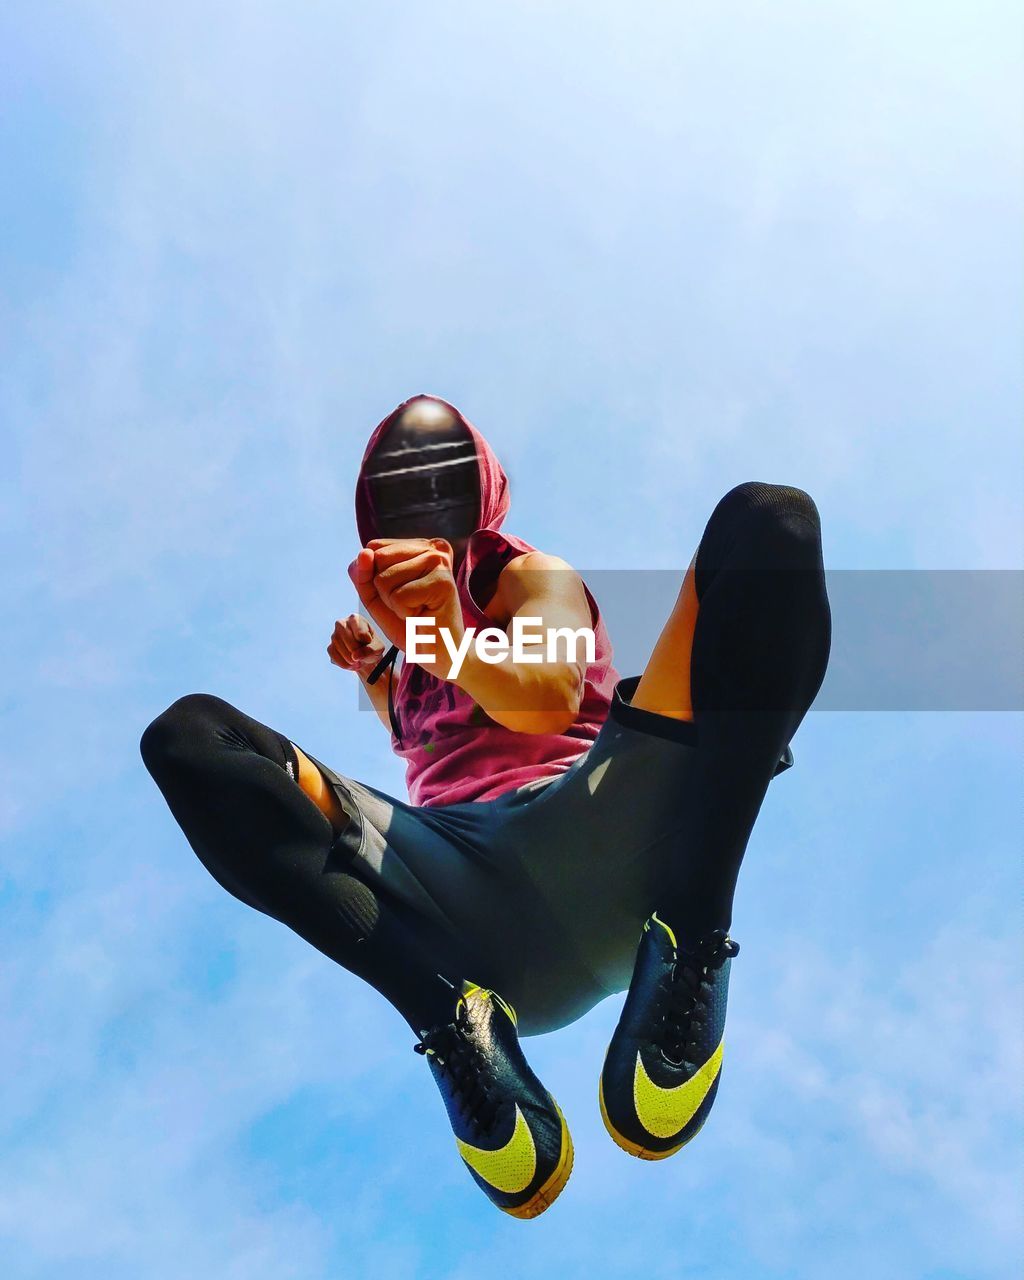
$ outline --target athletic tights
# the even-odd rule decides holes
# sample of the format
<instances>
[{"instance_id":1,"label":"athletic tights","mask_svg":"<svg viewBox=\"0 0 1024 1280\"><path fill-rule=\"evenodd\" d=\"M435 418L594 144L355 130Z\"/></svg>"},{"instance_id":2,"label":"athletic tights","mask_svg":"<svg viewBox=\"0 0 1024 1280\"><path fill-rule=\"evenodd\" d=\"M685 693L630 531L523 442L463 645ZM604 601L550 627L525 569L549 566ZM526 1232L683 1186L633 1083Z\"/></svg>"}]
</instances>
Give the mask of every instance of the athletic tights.
<instances>
[{"instance_id":1,"label":"athletic tights","mask_svg":"<svg viewBox=\"0 0 1024 1280\"><path fill-rule=\"evenodd\" d=\"M750 482L727 492L711 515L698 548L694 577L699 605L690 663L691 699L698 728L704 796L673 879L665 884L659 913L685 933L729 925L737 876L753 825L776 765L823 681L831 640L831 620L825 585L818 512L811 498L800 489ZM177 700L147 727L141 738L141 756L194 851L216 880L239 900L284 923L340 965L369 983L394 1006L416 1033L447 1017L452 999L451 979L473 975L441 975L412 912L402 903L385 899L349 869L333 850L335 834L328 819L297 785L297 761L291 740L213 695L191 694Z\"/></svg>"}]
</instances>

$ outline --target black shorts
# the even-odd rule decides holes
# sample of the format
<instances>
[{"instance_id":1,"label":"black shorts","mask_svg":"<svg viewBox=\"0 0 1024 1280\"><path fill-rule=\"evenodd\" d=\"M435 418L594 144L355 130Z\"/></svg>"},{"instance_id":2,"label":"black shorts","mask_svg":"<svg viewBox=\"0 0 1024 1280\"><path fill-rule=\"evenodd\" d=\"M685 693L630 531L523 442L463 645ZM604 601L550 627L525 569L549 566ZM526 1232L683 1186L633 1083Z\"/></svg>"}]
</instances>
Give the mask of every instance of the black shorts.
<instances>
[{"instance_id":1,"label":"black shorts","mask_svg":"<svg viewBox=\"0 0 1024 1280\"><path fill-rule=\"evenodd\" d=\"M333 852L380 895L396 904L458 975L499 991L517 1010L521 1035L544 1034L575 1021L601 1000L628 987L643 923L657 906L669 864L685 854L687 819L695 803L693 762L699 749L696 725L631 706L639 675L617 683L608 717L591 747L564 773L531 782L488 801L417 807L336 772L311 756L333 786L350 819ZM789 747L775 770L776 775L794 762Z\"/></svg>"}]
</instances>

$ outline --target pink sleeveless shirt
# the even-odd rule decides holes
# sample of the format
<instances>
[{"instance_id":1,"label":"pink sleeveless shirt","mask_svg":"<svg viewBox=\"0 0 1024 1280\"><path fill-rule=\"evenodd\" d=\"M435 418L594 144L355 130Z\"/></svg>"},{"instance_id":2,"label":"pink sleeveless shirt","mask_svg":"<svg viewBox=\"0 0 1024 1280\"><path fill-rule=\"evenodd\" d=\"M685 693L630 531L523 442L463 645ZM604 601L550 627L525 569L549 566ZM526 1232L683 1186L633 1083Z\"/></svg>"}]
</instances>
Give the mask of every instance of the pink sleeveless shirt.
<instances>
[{"instance_id":1,"label":"pink sleeveless shirt","mask_svg":"<svg viewBox=\"0 0 1024 1280\"><path fill-rule=\"evenodd\" d=\"M472 698L456 685L433 677L417 664L403 662L393 690L399 736L392 732L392 749L406 761L406 780L411 804L426 806L488 800L533 780L562 774L592 744L606 718L618 673L612 663L612 647L596 601L584 583L595 634L595 660L586 668L583 698L576 722L560 734L524 734L494 722ZM455 577L466 625L480 629L495 624L483 611L499 575L509 561L536 548L522 539L498 531L509 508L508 481L504 471L481 433L449 404L473 436L480 468L481 510L480 526L472 535ZM363 546L377 534L369 487L361 471L356 493L357 524ZM368 458L390 414L372 435L362 461Z\"/></svg>"}]
</instances>

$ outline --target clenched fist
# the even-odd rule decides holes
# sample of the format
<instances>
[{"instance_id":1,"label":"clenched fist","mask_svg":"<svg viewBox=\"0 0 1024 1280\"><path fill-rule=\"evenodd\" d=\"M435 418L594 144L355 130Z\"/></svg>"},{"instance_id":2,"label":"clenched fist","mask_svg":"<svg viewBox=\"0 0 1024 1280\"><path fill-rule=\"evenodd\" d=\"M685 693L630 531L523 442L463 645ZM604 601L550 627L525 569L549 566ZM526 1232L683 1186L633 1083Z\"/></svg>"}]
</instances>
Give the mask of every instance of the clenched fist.
<instances>
[{"instance_id":1,"label":"clenched fist","mask_svg":"<svg viewBox=\"0 0 1024 1280\"><path fill-rule=\"evenodd\" d=\"M386 638L404 652L406 648L406 619L410 617L434 618L437 628L446 628L455 644L461 643L465 628L453 570L454 555L452 546L442 538L424 539L374 539L361 549L349 567L349 573L361 601ZM448 652L440 635L421 629L419 638L422 649L435 652L435 661L417 661L427 672L447 680L451 667Z\"/></svg>"},{"instance_id":2,"label":"clenched fist","mask_svg":"<svg viewBox=\"0 0 1024 1280\"><path fill-rule=\"evenodd\" d=\"M343 669L355 671L361 675L368 675L380 660L384 652L384 646L373 631L368 621L359 614L350 614L347 618L336 622L327 651L333 663Z\"/></svg>"}]
</instances>

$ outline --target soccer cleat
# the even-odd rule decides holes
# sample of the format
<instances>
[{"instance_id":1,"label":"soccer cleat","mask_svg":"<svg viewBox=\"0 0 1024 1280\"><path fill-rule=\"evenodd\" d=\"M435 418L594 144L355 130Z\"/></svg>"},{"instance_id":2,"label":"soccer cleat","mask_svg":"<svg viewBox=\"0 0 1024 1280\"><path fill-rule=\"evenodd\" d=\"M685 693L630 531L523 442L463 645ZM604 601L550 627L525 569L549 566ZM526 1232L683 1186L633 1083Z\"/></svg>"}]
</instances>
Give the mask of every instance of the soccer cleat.
<instances>
[{"instance_id":1,"label":"soccer cleat","mask_svg":"<svg viewBox=\"0 0 1024 1280\"><path fill-rule=\"evenodd\" d=\"M567 1124L555 1100L531 1070L519 1045L516 1012L497 993L463 980L451 1021L420 1032L421 1040L413 1047L426 1057L446 1107L460 1154L473 1178L498 1208L517 1218L535 1218L553 1202L568 1181L573 1164L573 1147Z\"/></svg>"},{"instance_id":2,"label":"soccer cleat","mask_svg":"<svg viewBox=\"0 0 1024 1280\"><path fill-rule=\"evenodd\" d=\"M634 971L620 1019L609 1045L601 1073L599 1095L602 1118L611 1137L625 1152L653 1161L670 1156L691 1140L704 1124L716 1096L720 1077L730 963L740 947L719 928L689 948L679 947L674 931L654 913L644 925Z\"/></svg>"}]
</instances>

